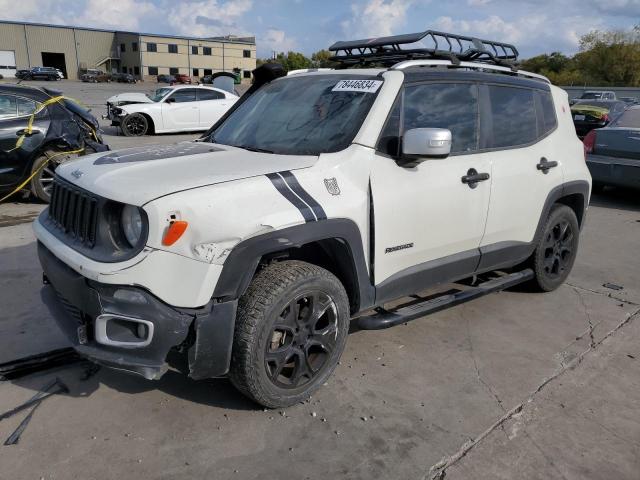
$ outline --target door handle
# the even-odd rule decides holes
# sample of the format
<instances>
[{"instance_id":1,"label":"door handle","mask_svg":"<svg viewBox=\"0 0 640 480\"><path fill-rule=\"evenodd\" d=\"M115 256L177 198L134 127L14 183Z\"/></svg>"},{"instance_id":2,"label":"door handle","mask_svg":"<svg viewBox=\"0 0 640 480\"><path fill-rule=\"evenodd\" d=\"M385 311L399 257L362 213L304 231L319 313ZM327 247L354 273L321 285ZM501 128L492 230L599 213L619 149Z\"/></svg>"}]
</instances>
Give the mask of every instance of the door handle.
<instances>
[{"instance_id":1,"label":"door handle","mask_svg":"<svg viewBox=\"0 0 640 480\"><path fill-rule=\"evenodd\" d=\"M462 184L466 184L473 189L477 187L478 182L489 180L490 176L488 173L478 173L474 168L470 168L465 176L461 177Z\"/></svg>"},{"instance_id":2,"label":"door handle","mask_svg":"<svg viewBox=\"0 0 640 480\"><path fill-rule=\"evenodd\" d=\"M542 171L543 174L547 174L549 170L549 169L554 168L558 166L558 162L556 161L549 161L544 157L542 157L540 161L541 162L536 165L537 170Z\"/></svg>"},{"instance_id":3,"label":"door handle","mask_svg":"<svg viewBox=\"0 0 640 480\"><path fill-rule=\"evenodd\" d=\"M30 132L26 129L24 129L16 131L16 136L24 136L29 137L33 135L42 133L41 131L36 129L32 129Z\"/></svg>"}]
</instances>

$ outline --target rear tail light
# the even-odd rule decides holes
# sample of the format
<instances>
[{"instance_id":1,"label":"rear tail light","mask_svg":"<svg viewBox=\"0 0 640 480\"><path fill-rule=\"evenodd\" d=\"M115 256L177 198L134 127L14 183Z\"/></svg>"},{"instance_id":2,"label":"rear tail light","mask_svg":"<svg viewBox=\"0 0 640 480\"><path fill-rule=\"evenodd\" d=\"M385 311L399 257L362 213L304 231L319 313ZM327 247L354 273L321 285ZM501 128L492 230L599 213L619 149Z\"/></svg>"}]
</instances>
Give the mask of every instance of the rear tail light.
<instances>
[{"instance_id":1,"label":"rear tail light","mask_svg":"<svg viewBox=\"0 0 640 480\"><path fill-rule=\"evenodd\" d=\"M606 123L608 123L610 120L610 118L608 114L604 114L601 118L602 121Z\"/></svg>"},{"instance_id":2,"label":"rear tail light","mask_svg":"<svg viewBox=\"0 0 640 480\"><path fill-rule=\"evenodd\" d=\"M587 155L593 153L595 146L596 136L596 132L595 130L591 130L585 137L583 141L584 150L585 156L585 160Z\"/></svg>"}]
</instances>

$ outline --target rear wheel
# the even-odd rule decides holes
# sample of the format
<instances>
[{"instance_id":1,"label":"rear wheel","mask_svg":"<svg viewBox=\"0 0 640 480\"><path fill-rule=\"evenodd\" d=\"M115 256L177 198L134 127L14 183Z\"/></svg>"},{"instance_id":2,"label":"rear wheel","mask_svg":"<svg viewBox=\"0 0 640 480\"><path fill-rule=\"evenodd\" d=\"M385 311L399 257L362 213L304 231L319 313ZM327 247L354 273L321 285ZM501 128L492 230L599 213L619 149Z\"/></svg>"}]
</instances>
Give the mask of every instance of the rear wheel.
<instances>
[{"instance_id":1,"label":"rear wheel","mask_svg":"<svg viewBox=\"0 0 640 480\"><path fill-rule=\"evenodd\" d=\"M533 264L535 276L532 282L536 289L548 292L556 289L566 280L574 264L579 244L579 225L574 211L566 205L556 204L552 208L533 256Z\"/></svg>"},{"instance_id":2,"label":"rear wheel","mask_svg":"<svg viewBox=\"0 0 640 480\"><path fill-rule=\"evenodd\" d=\"M340 281L328 271L314 265L298 261L285 261L270 265L256 275L247 291L239 301L230 375L231 382L243 393L261 405L271 408L287 407L306 399L325 382L335 368L345 346L350 317L347 295Z\"/></svg>"},{"instance_id":3,"label":"rear wheel","mask_svg":"<svg viewBox=\"0 0 640 480\"><path fill-rule=\"evenodd\" d=\"M133 114L126 115L122 121L122 129L125 136L144 136L148 132L149 128L149 123L146 117L139 113L133 113Z\"/></svg>"}]
</instances>

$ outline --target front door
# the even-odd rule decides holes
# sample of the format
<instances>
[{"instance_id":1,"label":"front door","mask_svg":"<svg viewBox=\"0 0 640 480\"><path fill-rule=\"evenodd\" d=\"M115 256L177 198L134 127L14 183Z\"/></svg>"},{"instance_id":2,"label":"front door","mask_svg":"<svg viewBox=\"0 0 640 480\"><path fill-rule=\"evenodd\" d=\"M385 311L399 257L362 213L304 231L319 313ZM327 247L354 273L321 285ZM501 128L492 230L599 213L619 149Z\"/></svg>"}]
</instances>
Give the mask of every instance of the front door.
<instances>
[{"instance_id":1,"label":"front door","mask_svg":"<svg viewBox=\"0 0 640 480\"><path fill-rule=\"evenodd\" d=\"M374 236L373 267L375 283L379 290L378 298L389 299L419 291L427 286L471 274L477 266L479 258L479 247L484 231L488 210L491 182L491 163L488 154L477 153L479 146L478 86L473 83L425 83L406 86L384 129L371 173L371 188L373 199ZM397 132L403 133L411 128L444 128L452 131L452 154L446 159L423 159L413 167L401 166L396 162L401 148ZM462 178L474 172L490 174L488 180L472 184L464 183Z\"/></svg>"},{"instance_id":2,"label":"front door","mask_svg":"<svg viewBox=\"0 0 640 480\"><path fill-rule=\"evenodd\" d=\"M161 106L164 130L186 130L199 128L199 106L196 95L196 88L179 88L165 98Z\"/></svg>"},{"instance_id":3,"label":"front door","mask_svg":"<svg viewBox=\"0 0 640 480\"><path fill-rule=\"evenodd\" d=\"M46 110L41 111L34 120L30 136L24 136L21 145L17 144L27 126L30 117L36 109L37 105L33 100L12 95L1 94L0 99L0 187L6 188L14 186L26 176L32 157L36 154L46 135L49 121Z\"/></svg>"}]
</instances>

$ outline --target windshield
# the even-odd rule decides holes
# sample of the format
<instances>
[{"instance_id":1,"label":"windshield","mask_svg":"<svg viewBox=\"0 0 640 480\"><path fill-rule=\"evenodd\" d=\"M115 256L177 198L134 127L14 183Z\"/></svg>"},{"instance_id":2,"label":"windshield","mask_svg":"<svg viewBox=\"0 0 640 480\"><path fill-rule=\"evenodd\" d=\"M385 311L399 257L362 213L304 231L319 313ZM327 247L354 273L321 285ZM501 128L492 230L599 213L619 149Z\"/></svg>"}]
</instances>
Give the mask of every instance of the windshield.
<instances>
[{"instance_id":1,"label":"windshield","mask_svg":"<svg viewBox=\"0 0 640 480\"><path fill-rule=\"evenodd\" d=\"M297 77L287 77L264 86L253 94L215 130L211 142L254 150L287 155L315 155L339 151L347 147L356 135L374 100L382 81L379 77L367 76L310 75Z\"/></svg>"},{"instance_id":2,"label":"windshield","mask_svg":"<svg viewBox=\"0 0 640 480\"><path fill-rule=\"evenodd\" d=\"M154 102L158 102L160 101L172 91L174 89L168 88L158 88L152 95L148 94L146 94L148 98L149 98Z\"/></svg>"}]
</instances>

